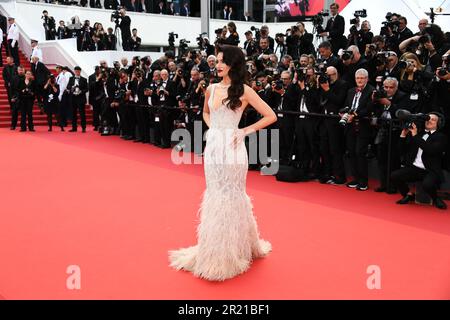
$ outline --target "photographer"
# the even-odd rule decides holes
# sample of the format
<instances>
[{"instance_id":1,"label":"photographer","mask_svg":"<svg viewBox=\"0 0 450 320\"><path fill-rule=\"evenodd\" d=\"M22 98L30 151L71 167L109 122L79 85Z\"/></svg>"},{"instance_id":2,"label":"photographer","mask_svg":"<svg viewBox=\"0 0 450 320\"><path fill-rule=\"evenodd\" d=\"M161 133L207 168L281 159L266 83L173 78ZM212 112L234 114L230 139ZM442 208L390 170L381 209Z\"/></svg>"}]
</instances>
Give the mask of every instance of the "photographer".
<instances>
[{"instance_id":1,"label":"photographer","mask_svg":"<svg viewBox=\"0 0 450 320\"><path fill-rule=\"evenodd\" d=\"M135 137L136 124L137 122L136 117L139 111L140 105L147 105L146 100L143 94L144 88L147 87L143 78L143 74L142 70L137 68L133 70L130 80L129 80L128 72L123 69L119 72L119 87L121 95L125 94L125 99L119 101L118 111L120 119L121 136L120 137L125 140L135 140L136 136ZM149 130L147 125L148 134L145 138L144 134L140 137L142 142L149 143ZM148 124L148 111L146 107L141 107L146 111L147 119Z\"/></svg>"},{"instance_id":2,"label":"photographer","mask_svg":"<svg viewBox=\"0 0 450 320\"><path fill-rule=\"evenodd\" d=\"M267 39L268 43L268 46L272 54L274 52L275 42L275 40L271 37L269 35L269 29L267 25L263 25L260 30L259 37L257 35L256 38L259 43L262 43L258 40L263 39ZM261 48L260 48L261 50L263 49Z\"/></svg>"},{"instance_id":3,"label":"photographer","mask_svg":"<svg viewBox=\"0 0 450 320\"><path fill-rule=\"evenodd\" d=\"M79 32L79 34L77 37L78 50L81 51L89 51L92 45L92 36L95 30L94 29L90 27L90 22L89 20L85 20L84 24Z\"/></svg>"},{"instance_id":4,"label":"photographer","mask_svg":"<svg viewBox=\"0 0 450 320\"><path fill-rule=\"evenodd\" d=\"M388 164L388 154L391 153L390 166L391 172L400 168L400 155L398 151L398 141L401 130L396 127L392 128L391 147L389 151L389 132L390 128L389 123L392 119L396 119L396 112L400 109L408 109L410 106L410 101L407 94L398 90L399 84L397 78L387 78L383 83L381 88L373 92L372 96L372 100L374 104L374 116L376 120L376 124L378 129L374 144L376 145L377 151L377 159L380 185L374 192L386 192L391 194L396 192L395 188L391 185L389 191L387 188L387 179L390 173L387 172Z\"/></svg>"},{"instance_id":5,"label":"photographer","mask_svg":"<svg viewBox=\"0 0 450 320\"><path fill-rule=\"evenodd\" d=\"M56 27L56 23L54 18L50 16L48 16L48 12L49 11L45 10L41 13L43 14L41 18L43 20L43 24L45 32L45 39L48 40L55 40Z\"/></svg>"},{"instance_id":6,"label":"photographer","mask_svg":"<svg viewBox=\"0 0 450 320\"><path fill-rule=\"evenodd\" d=\"M431 81L434 75L431 73L426 71L424 67L420 62L417 56L413 53L406 53L401 58L399 65L401 70L400 75L400 89L406 93L407 93L410 98L410 105L408 109L413 112L428 112L429 101L430 96L428 88Z\"/></svg>"},{"instance_id":7,"label":"photographer","mask_svg":"<svg viewBox=\"0 0 450 320\"><path fill-rule=\"evenodd\" d=\"M247 31L245 32L246 40L244 43L243 47L246 53L246 56L249 57L253 56L257 51L257 46L256 42L253 38L253 34L251 31Z\"/></svg>"},{"instance_id":8,"label":"photographer","mask_svg":"<svg viewBox=\"0 0 450 320\"><path fill-rule=\"evenodd\" d=\"M331 43L333 52L336 55L340 49L345 47L347 43L347 39L344 35L345 29L345 20L339 13L339 5L336 3L332 3L330 6L331 15L324 32L321 32L319 35L323 37L328 37L328 41Z\"/></svg>"},{"instance_id":9,"label":"photographer","mask_svg":"<svg viewBox=\"0 0 450 320\"><path fill-rule=\"evenodd\" d=\"M346 184L350 188L355 188L359 191L366 191L368 188L368 161L366 155L368 151L368 146L372 136L370 123L367 117L371 114L373 109L372 94L375 88L368 84L368 72L364 69L360 69L355 72L356 87L349 90L344 105L346 109L340 112L341 119L339 123L345 126L345 138L347 151L352 175L354 179Z\"/></svg>"},{"instance_id":10,"label":"photographer","mask_svg":"<svg viewBox=\"0 0 450 320\"><path fill-rule=\"evenodd\" d=\"M72 112L72 128L70 132L77 132L77 113L80 113L82 132L85 133L86 131L86 119L85 112L86 98L86 94L88 91L88 84L87 79L81 76L81 69L78 65L74 69L75 75L69 79L66 90L71 96Z\"/></svg>"},{"instance_id":11,"label":"photographer","mask_svg":"<svg viewBox=\"0 0 450 320\"><path fill-rule=\"evenodd\" d=\"M393 77L400 81L401 69L398 64L399 60L397 54L393 51L385 51L377 54L377 59L378 61L376 71L374 75L374 79L380 76L384 78Z\"/></svg>"},{"instance_id":12,"label":"photographer","mask_svg":"<svg viewBox=\"0 0 450 320\"><path fill-rule=\"evenodd\" d=\"M313 35L307 32L303 22L298 22L297 25L291 28L291 33L287 36L286 40L287 50L287 54L291 55L294 60L296 60L303 54L315 54L315 51L313 43Z\"/></svg>"},{"instance_id":13,"label":"photographer","mask_svg":"<svg viewBox=\"0 0 450 320\"><path fill-rule=\"evenodd\" d=\"M353 45L346 50L342 51L341 59L342 63L342 69L341 78L348 83L350 87L354 87L356 84L354 75L357 69L364 69L368 70L368 64L366 60L362 57L357 46Z\"/></svg>"},{"instance_id":14,"label":"photographer","mask_svg":"<svg viewBox=\"0 0 450 320\"><path fill-rule=\"evenodd\" d=\"M58 98L59 94L59 86L56 82L54 75L50 75L46 83L43 88L44 98L44 109L47 116L48 127L48 131L52 131L53 119L53 115L57 115L58 112L59 102Z\"/></svg>"},{"instance_id":15,"label":"photographer","mask_svg":"<svg viewBox=\"0 0 450 320\"><path fill-rule=\"evenodd\" d=\"M59 23L59 25L56 31L56 37L58 40L70 38L70 33L69 29L65 26L65 22L62 20L60 20Z\"/></svg>"},{"instance_id":16,"label":"photographer","mask_svg":"<svg viewBox=\"0 0 450 320\"><path fill-rule=\"evenodd\" d=\"M131 34L130 29L131 21L130 17L126 15L126 9L122 7L119 11L119 17L115 16L116 20L115 21L117 26L120 28L121 32L122 46L124 51L128 51L131 50L130 46ZM120 19L120 23L117 23L118 19Z\"/></svg>"},{"instance_id":17,"label":"photographer","mask_svg":"<svg viewBox=\"0 0 450 320\"><path fill-rule=\"evenodd\" d=\"M332 66L336 68L337 68L338 72L341 73L341 63L339 59L336 55L333 54L332 46L330 42L326 41L325 41L320 44L318 48L320 56L318 60L322 63L326 65L327 67Z\"/></svg>"},{"instance_id":18,"label":"photographer","mask_svg":"<svg viewBox=\"0 0 450 320\"><path fill-rule=\"evenodd\" d=\"M304 114L295 117L295 133L297 148L297 160L310 179L314 179L318 178L320 173L319 134L319 118L306 116L309 113L321 113L319 101L318 79L317 79L314 68L311 66L304 69L296 70L294 77L294 83L296 83L296 87L298 97L296 110ZM318 73L325 72L324 70L318 70Z\"/></svg>"},{"instance_id":19,"label":"photographer","mask_svg":"<svg viewBox=\"0 0 450 320\"><path fill-rule=\"evenodd\" d=\"M274 111L295 111L297 104L299 94L297 88L296 89L297 84L293 84L291 74L289 71L284 71L281 75L281 79L271 82L271 91L268 91L268 98L269 104ZM278 114L277 128L280 130L280 163L288 163L290 155L289 152L293 143L294 133L295 129L293 117L279 113Z\"/></svg>"},{"instance_id":20,"label":"photographer","mask_svg":"<svg viewBox=\"0 0 450 320\"><path fill-rule=\"evenodd\" d=\"M337 119L329 118L325 118L320 123L319 127L320 147L320 152L322 160L323 170L320 182L324 183L340 185L346 183L346 176L343 158L344 152L344 132L342 127L339 123ZM321 112L328 115L338 115L339 111L343 108L346 97L349 87L345 81L341 80L335 67L329 67L325 70L329 81L319 81L319 101Z\"/></svg>"},{"instance_id":21,"label":"photographer","mask_svg":"<svg viewBox=\"0 0 450 320\"><path fill-rule=\"evenodd\" d=\"M403 41L399 46L400 52L415 52L418 56L421 63L434 72L442 63L441 56L449 49L445 42L445 35L438 25L433 24L425 27L420 35L417 35Z\"/></svg>"},{"instance_id":22,"label":"photographer","mask_svg":"<svg viewBox=\"0 0 450 320\"><path fill-rule=\"evenodd\" d=\"M440 131L444 125L443 115L436 112L428 113L430 119L425 122L425 131L418 133L417 124L412 123L410 127L403 129L401 133L399 146L402 154L406 155L406 166L393 172L391 176L392 181L398 189L403 197L396 204L406 204L415 200L415 195L411 193L407 183L421 181L424 190L431 198L435 207L446 210L447 206L445 202L437 196L437 190L444 179L442 167L443 154L447 149L448 138Z\"/></svg>"},{"instance_id":23,"label":"photographer","mask_svg":"<svg viewBox=\"0 0 450 320\"><path fill-rule=\"evenodd\" d=\"M371 27L369 21L366 20L362 22L360 31L357 29L357 25L352 26L351 30L350 28L350 33L348 42L348 46L355 45L358 47L360 53L365 52L367 45L372 43L373 36L374 36L372 32L370 32ZM358 18L358 22L359 24L359 20Z\"/></svg>"}]
</instances>

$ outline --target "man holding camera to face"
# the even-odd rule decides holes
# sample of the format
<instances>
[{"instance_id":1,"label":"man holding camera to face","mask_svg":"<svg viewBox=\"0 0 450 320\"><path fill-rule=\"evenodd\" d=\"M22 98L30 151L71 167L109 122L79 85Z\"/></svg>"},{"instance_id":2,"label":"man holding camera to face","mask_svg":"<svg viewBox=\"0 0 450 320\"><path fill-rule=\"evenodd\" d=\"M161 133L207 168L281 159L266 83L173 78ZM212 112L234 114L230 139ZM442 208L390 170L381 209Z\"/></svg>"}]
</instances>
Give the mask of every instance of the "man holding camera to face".
<instances>
[{"instance_id":1,"label":"man holding camera to face","mask_svg":"<svg viewBox=\"0 0 450 320\"><path fill-rule=\"evenodd\" d=\"M80 113L82 132L85 133L86 131L86 119L85 112L86 98L86 94L88 91L88 84L87 79L81 76L81 69L78 65L74 69L75 75L69 79L66 90L70 94L71 98L72 110L73 114L72 119L72 128L70 132L77 132L77 113Z\"/></svg>"},{"instance_id":2,"label":"man holding camera to face","mask_svg":"<svg viewBox=\"0 0 450 320\"><path fill-rule=\"evenodd\" d=\"M112 14L112 20L113 18L116 24L116 28L119 27L121 31L122 46L124 51L128 51L131 50L130 45L130 41L132 37L130 29L131 24L131 20L129 16L126 15L126 9L122 7L120 7L120 9ZM120 18L120 22L119 24L119 20Z\"/></svg>"},{"instance_id":3,"label":"man holding camera to face","mask_svg":"<svg viewBox=\"0 0 450 320\"><path fill-rule=\"evenodd\" d=\"M344 144L344 134L343 129L335 118L325 118L320 122L319 129L320 143L319 143L322 160L323 170L320 180L321 183L340 185L346 183L346 176L343 158ZM328 77L328 81L319 83L319 103L324 114L333 116L338 115L344 104L349 87L348 83L340 79L336 68L331 66L325 71Z\"/></svg>"},{"instance_id":4,"label":"man holding camera to face","mask_svg":"<svg viewBox=\"0 0 450 320\"><path fill-rule=\"evenodd\" d=\"M398 189L403 197L396 204L406 204L415 200L415 196L408 187L408 183L417 182L421 181L424 190L431 198L434 206L445 211L447 207L446 203L438 197L437 192L438 187L444 180L442 165L444 154L447 150L448 137L440 131L445 126L444 116L438 112L432 112L428 114L424 132L419 132L417 124L413 122L409 124L401 131L399 147L402 153L406 155L406 166L393 172L391 176L392 181Z\"/></svg>"},{"instance_id":5,"label":"man holding camera to face","mask_svg":"<svg viewBox=\"0 0 450 320\"><path fill-rule=\"evenodd\" d=\"M379 174L380 185L374 192L386 192L390 194L397 192L391 184L388 190L388 174L387 170L388 166L388 156L390 151L391 156L390 161L390 172L394 171L400 168L400 154L398 148L398 141L400 133L399 129L395 127L392 128L391 139L391 148L389 151L389 122L393 119L397 118L396 114L397 110L410 108L411 103L407 94L399 90L399 81L395 78L389 77L384 80L381 87L374 91L372 95L372 100L374 103L374 114L376 122L375 124L378 129L374 143L377 148L377 159Z\"/></svg>"}]
</instances>

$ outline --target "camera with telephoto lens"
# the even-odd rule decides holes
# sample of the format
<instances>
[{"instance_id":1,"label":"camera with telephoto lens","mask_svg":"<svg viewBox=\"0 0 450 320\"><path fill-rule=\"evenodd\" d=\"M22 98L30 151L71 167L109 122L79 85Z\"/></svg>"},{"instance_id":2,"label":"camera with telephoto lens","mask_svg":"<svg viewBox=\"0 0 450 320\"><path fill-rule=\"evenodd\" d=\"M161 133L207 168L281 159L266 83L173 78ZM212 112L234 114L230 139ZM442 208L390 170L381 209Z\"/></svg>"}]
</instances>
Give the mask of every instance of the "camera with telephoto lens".
<instances>
[{"instance_id":1,"label":"camera with telephoto lens","mask_svg":"<svg viewBox=\"0 0 450 320\"><path fill-rule=\"evenodd\" d=\"M219 28L214 31L216 35L218 35L222 34L223 30L223 28Z\"/></svg>"},{"instance_id":2,"label":"camera with telephoto lens","mask_svg":"<svg viewBox=\"0 0 450 320\"><path fill-rule=\"evenodd\" d=\"M373 91L373 99L374 101L378 101L384 98L387 98L387 94L383 86L380 86L379 89Z\"/></svg>"},{"instance_id":3,"label":"camera with telephoto lens","mask_svg":"<svg viewBox=\"0 0 450 320\"><path fill-rule=\"evenodd\" d=\"M119 23L119 19L121 18L121 14L120 11L121 7L120 6L111 14L111 18L110 20L111 22L115 22L116 25L120 24Z\"/></svg>"},{"instance_id":4,"label":"camera with telephoto lens","mask_svg":"<svg viewBox=\"0 0 450 320\"><path fill-rule=\"evenodd\" d=\"M388 12L386 16L386 21L382 22L382 27L380 33L381 36L388 36L389 34L388 29L392 29L390 30L394 33L397 33L400 25L400 21L392 21L392 16L395 15L389 12Z\"/></svg>"},{"instance_id":5,"label":"camera with telephoto lens","mask_svg":"<svg viewBox=\"0 0 450 320\"><path fill-rule=\"evenodd\" d=\"M402 60L398 62L397 67L402 70L406 69L412 66L413 65L410 61Z\"/></svg>"},{"instance_id":6,"label":"camera with telephoto lens","mask_svg":"<svg viewBox=\"0 0 450 320\"><path fill-rule=\"evenodd\" d=\"M339 111L339 113L343 113L343 115L339 121L339 124L342 126L346 126L348 123L349 119L351 115L354 115L354 112L350 110L350 108L349 107L345 107Z\"/></svg>"},{"instance_id":7,"label":"camera with telephoto lens","mask_svg":"<svg viewBox=\"0 0 450 320\"><path fill-rule=\"evenodd\" d=\"M417 125L415 126L423 125L425 122L430 120L430 115L421 113L413 114L409 111L404 109L398 109L395 114L398 119L402 122L402 127L403 129L407 129L412 128L413 123Z\"/></svg>"},{"instance_id":8,"label":"camera with telephoto lens","mask_svg":"<svg viewBox=\"0 0 450 320\"><path fill-rule=\"evenodd\" d=\"M350 24L354 24L352 25L359 23L359 18L366 18L367 16L367 10L365 9L361 10L358 10L354 12L354 16L355 18L350 20Z\"/></svg>"}]
</instances>

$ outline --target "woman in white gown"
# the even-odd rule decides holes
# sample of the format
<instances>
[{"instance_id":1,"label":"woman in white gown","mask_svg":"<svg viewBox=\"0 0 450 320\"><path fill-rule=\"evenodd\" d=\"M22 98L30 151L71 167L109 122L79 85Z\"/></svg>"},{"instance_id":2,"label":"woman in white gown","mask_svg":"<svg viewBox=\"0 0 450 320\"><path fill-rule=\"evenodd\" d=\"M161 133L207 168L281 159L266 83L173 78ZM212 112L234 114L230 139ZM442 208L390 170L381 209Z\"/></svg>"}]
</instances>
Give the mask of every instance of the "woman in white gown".
<instances>
[{"instance_id":1,"label":"woman in white gown","mask_svg":"<svg viewBox=\"0 0 450 320\"><path fill-rule=\"evenodd\" d=\"M276 121L276 116L272 109L248 86L244 84L246 76L245 59L244 55L239 47L224 45L218 48L217 61L218 76L223 79L220 83L209 86L206 92L203 113L204 119L209 128L206 134L206 146L204 152L204 167L206 182L206 188L199 211L200 221L197 231L198 245L169 252L170 265L178 270L186 270L201 278L212 281L223 281L245 272L249 267L253 259L267 255L271 250L271 244L259 238L258 228L252 210L252 203L246 192L246 179L248 168L248 158L244 140L245 136L268 126ZM257 122L243 129L238 129L238 125L243 112L248 105L253 106L263 117Z\"/></svg>"}]
</instances>

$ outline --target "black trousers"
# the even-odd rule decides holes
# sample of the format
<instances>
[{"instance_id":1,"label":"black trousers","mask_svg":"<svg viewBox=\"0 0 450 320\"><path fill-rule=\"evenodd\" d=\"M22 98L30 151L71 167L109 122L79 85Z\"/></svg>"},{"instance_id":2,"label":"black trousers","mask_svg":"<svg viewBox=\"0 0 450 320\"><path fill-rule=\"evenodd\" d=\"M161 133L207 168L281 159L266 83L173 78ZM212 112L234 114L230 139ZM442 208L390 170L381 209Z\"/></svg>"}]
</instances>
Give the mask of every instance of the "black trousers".
<instances>
[{"instance_id":1,"label":"black trousers","mask_svg":"<svg viewBox=\"0 0 450 320\"><path fill-rule=\"evenodd\" d=\"M16 100L15 102L11 102L10 105L12 118L11 119L11 126L12 128L16 128L18 120L18 116L20 108L20 106L18 102Z\"/></svg>"},{"instance_id":2,"label":"black trousers","mask_svg":"<svg viewBox=\"0 0 450 320\"><path fill-rule=\"evenodd\" d=\"M150 119L151 115L150 112L151 112L149 108L142 106L136 106L134 110L135 114L135 123L136 121L139 136L139 140L140 139L146 142L150 142ZM133 130L133 134L131 134L131 137L135 135Z\"/></svg>"},{"instance_id":3,"label":"black trousers","mask_svg":"<svg viewBox=\"0 0 450 320\"><path fill-rule=\"evenodd\" d=\"M134 104L130 103L122 103L119 107L120 120L120 124L122 131L122 135L125 136L135 137L136 119L136 108L137 108Z\"/></svg>"},{"instance_id":4,"label":"black trousers","mask_svg":"<svg viewBox=\"0 0 450 320\"><path fill-rule=\"evenodd\" d=\"M395 171L391 173L391 180L393 184L397 187L400 193L404 196L408 195L409 190L408 183L416 182L421 181L423 188L428 195L434 200L437 198L437 190L440 184L440 178L435 174L426 170L411 165Z\"/></svg>"},{"instance_id":5,"label":"black trousers","mask_svg":"<svg viewBox=\"0 0 450 320\"><path fill-rule=\"evenodd\" d=\"M320 165L319 142L319 132L318 128L319 124L319 120L311 118L301 118L297 117L295 123L295 133L297 145L297 154L298 156L297 161L298 159L304 168L316 175L320 175Z\"/></svg>"},{"instance_id":6,"label":"black trousers","mask_svg":"<svg viewBox=\"0 0 450 320\"><path fill-rule=\"evenodd\" d=\"M19 66L20 62L18 51L18 44L17 40L14 47L12 47L12 41L14 41L10 39L9 41L8 39L8 50L10 54L13 58L14 62L16 66Z\"/></svg>"},{"instance_id":7,"label":"black trousers","mask_svg":"<svg viewBox=\"0 0 450 320\"><path fill-rule=\"evenodd\" d=\"M33 121L32 109L33 107L34 99L28 98L24 98L19 102L21 113L21 128L22 130L26 130L27 124L27 117L28 119L28 126L29 130L34 128Z\"/></svg>"},{"instance_id":8,"label":"black trousers","mask_svg":"<svg viewBox=\"0 0 450 320\"><path fill-rule=\"evenodd\" d=\"M100 104L98 101L94 101L91 103L93 110L93 125L94 127L98 127L100 124L101 102Z\"/></svg>"},{"instance_id":9,"label":"black trousers","mask_svg":"<svg viewBox=\"0 0 450 320\"><path fill-rule=\"evenodd\" d=\"M345 136L346 147L349 159L351 172L353 179L357 181L359 184L368 185L368 161L366 156L368 150L368 146L371 140L370 135L366 132L357 131L354 125L348 124L346 129Z\"/></svg>"},{"instance_id":10,"label":"black trousers","mask_svg":"<svg viewBox=\"0 0 450 320\"><path fill-rule=\"evenodd\" d=\"M385 187L387 186L387 177L391 174L387 172L388 166L388 159L389 149L388 138L387 138L377 145L377 161L378 165L379 173L380 186ZM390 168L390 172L394 172L396 170L400 169L400 155L398 147L400 133L394 130L392 134L392 139L390 153L391 151Z\"/></svg>"},{"instance_id":11,"label":"black trousers","mask_svg":"<svg viewBox=\"0 0 450 320\"><path fill-rule=\"evenodd\" d=\"M344 152L344 131L337 119L324 119L319 126L320 146L320 153L322 158L323 174L325 176L330 176L332 175L339 179L345 179L346 176L343 158Z\"/></svg>"},{"instance_id":12,"label":"black trousers","mask_svg":"<svg viewBox=\"0 0 450 320\"><path fill-rule=\"evenodd\" d=\"M80 115L80 117L81 126L84 130L86 127L85 103L83 98L73 96L72 98L72 128L75 129L77 128L77 121L78 111Z\"/></svg>"}]
</instances>

